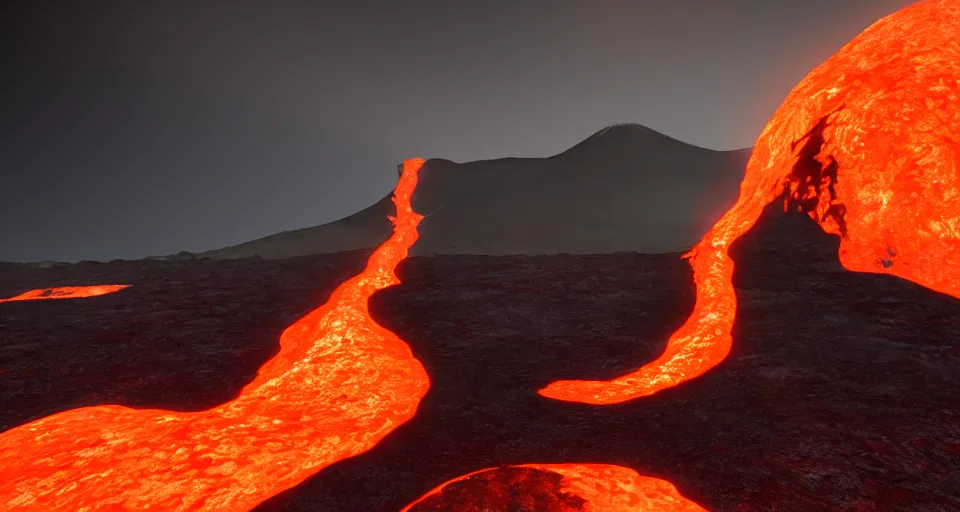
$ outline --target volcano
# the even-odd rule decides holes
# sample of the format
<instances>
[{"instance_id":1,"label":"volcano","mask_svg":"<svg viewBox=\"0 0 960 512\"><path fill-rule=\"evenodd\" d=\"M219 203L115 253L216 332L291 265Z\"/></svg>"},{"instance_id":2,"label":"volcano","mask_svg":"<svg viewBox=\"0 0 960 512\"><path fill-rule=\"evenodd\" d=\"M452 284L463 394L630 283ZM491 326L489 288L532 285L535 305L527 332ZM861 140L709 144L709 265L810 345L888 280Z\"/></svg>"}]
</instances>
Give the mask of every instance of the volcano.
<instances>
[{"instance_id":1,"label":"volcano","mask_svg":"<svg viewBox=\"0 0 960 512\"><path fill-rule=\"evenodd\" d=\"M716 151L690 145L637 124L618 124L603 129L564 152L548 158L508 158L459 164L443 159L429 159L421 171L421 180L413 198L413 208L427 217L420 223L420 237L410 255L461 254L493 255L598 254L624 251L655 253L689 250L736 199L750 149ZM384 241L393 229L387 218L394 210L388 194L381 201L344 219L314 227L274 235L227 248L199 253L199 257L230 258L259 256L268 260L375 247Z\"/></svg>"}]
</instances>

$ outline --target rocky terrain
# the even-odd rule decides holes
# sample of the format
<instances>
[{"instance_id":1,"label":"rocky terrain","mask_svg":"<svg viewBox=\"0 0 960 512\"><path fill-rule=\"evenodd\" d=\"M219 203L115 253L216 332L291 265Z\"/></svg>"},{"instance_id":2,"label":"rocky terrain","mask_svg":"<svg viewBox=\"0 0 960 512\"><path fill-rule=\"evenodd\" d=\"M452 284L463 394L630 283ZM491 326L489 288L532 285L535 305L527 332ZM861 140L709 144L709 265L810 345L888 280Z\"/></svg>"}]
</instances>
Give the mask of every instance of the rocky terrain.
<instances>
[{"instance_id":1,"label":"rocky terrain","mask_svg":"<svg viewBox=\"0 0 960 512\"><path fill-rule=\"evenodd\" d=\"M800 215L768 215L734 246L739 307L732 354L706 375L658 394L616 406L600 407L546 400L535 391L555 379L614 377L654 358L694 306L691 270L678 254L636 254L529 256L438 256L409 258L398 269L402 284L377 294L370 304L375 319L405 340L427 369L433 384L416 417L368 452L329 467L311 479L259 506L260 511L396 511L444 481L485 467L536 462L585 462L618 464L674 483L682 494L712 511L960 511L960 301L893 277L845 272L835 257L838 242ZM151 261L0 267L0 296L11 296L32 288L89 284L133 284L129 289L97 298L0 304L0 429L4 430L61 410L113 402L133 407L199 410L230 400L277 349L280 331L323 301L334 287L363 268L366 251L265 261L260 259Z\"/></svg>"}]
</instances>

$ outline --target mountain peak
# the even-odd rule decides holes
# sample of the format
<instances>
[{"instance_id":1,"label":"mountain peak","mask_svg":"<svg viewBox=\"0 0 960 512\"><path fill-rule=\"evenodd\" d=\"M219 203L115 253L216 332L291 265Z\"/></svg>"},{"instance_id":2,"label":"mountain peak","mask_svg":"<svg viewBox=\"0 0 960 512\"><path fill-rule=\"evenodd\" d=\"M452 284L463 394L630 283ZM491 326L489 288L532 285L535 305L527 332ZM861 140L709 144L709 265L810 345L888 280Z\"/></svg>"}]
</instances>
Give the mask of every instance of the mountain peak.
<instances>
[{"instance_id":1,"label":"mountain peak","mask_svg":"<svg viewBox=\"0 0 960 512\"><path fill-rule=\"evenodd\" d=\"M589 137L588 139L599 137L611 134L611 133L626 132L637 134L643 133L646 134L664 135L650 128L637 123L627 122L623 122L610 125L601 129Z\"/></svg>"},{"instance_id":2,"label":"mountain peak","mask_svg":"<svg viewBox=\"0 0 960 512\"><path fill-rule=\"evenodd\" d=\"M597 152L603 153L616 152L625 148L644 149L660 148L667 147L704 149L679 140L645 126L635 123L624 122L610 125L601 129L559 155L580 154L584 152L592 153Z\"/></svg>"}]
</instances>

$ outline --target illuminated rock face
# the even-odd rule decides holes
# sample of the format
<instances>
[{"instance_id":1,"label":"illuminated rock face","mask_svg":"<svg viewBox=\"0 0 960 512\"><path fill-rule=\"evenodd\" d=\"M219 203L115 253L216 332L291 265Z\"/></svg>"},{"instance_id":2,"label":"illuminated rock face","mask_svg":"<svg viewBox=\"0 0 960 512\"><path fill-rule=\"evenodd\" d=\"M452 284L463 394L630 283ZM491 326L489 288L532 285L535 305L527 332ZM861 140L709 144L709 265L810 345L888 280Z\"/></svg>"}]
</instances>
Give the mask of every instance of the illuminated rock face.
<instances>
[{"instance_id":1,"label":"illuminated rock face","mask_svg":"<svg viewBox=\"0 0 960 512\"><path fill-rule=\"evenodd\" d=\"M704 239L708 244L725 243L754 216L758 204L769 202L772 194L787 187L792 199L810 201L801 207L829 233L841 235L840 260L849 270L892 274L954 297L960 297L960 86L960 1L935 0L920 3L877 22L811 73L790 94L760 136L747 170L740 201L730 214L740 224L717 226L729 230ZM825 170L821 182L803 182L793 168L814 163ZM811 142L810 133L818 151L798 155L795 147Z\"/></svg>"},{"instance_id":2,"label":"illuminated rock face","mask_svg":"<svg viewBox=\"0 0 960 512\"><path fill-rule=\"evenodd\" d=\"M553 399L599 404L618 403L654 393L700 375L721 362L729 352L737 302L732 284L733 263L728 254L729 245L752 227L766 206L780 199L786 208L807 212L827 232L841 236L839 259L848 270L891 274L960 299L960 0L929 0L915 4L876 22L810 73L790 93L760 135L747 167L738 201L688 254L695 274L697 301L691 317L670 339L662 356L631 374L607 381L556 381L539 392Z\"/></svg>"},{"instance_id":3,"label":"illuminated rock face","mask_svg":"<svg viewBox=\"0 0 960 512\"><path fill-rule=\"evenodd\" d=\"M364 271L337 288L326 303L287 328L280 338L280 353L262 366L256 378L231 401L209 410L185 413L108 405L75 409L36 420L0 434L0 510L248 510L268 498L294 486L329 465L370 449L391 431L413 417L430 384L425 371L404 342L372 320L367 309L369 297L378 290L400 283L393 272L417 238L416 228L422 217L409 207L422 159L408 161L395 192L397 211L394 234L372 254Z\"/></svg>"}]
</instances>

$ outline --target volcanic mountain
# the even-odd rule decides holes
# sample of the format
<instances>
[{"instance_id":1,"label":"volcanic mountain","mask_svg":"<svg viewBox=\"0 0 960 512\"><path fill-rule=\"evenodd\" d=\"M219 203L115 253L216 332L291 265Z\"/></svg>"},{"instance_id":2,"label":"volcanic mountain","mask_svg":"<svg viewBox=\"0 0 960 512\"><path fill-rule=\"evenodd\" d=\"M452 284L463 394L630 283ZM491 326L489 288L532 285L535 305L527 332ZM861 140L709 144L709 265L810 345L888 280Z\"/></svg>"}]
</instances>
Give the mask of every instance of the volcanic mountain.
<instances>
[{"instance_id":1,"label":"volcanic mountain","mask_svg":"<svg viewBox=\"0 0 960 512\"><path fill-rule=\"evenodd\" d=\"M428 160L421 171L421 180L413 199L413 208L427 216L420 225L421 237L411 251L411 255L463 254L486 255L593 254L621 252L661 253L689 249L735 200L751 148L722 152L694 146L636 124L618 124L604 128L568 150L549 158L509 158L461 163L440 159ZM395 212L389 193L374 205L334 222L293 231L283 232L226 248L200 253L201 258L230 259L257 256L268 260L374 247L386 240L393 228L387 217Z\"/></svg>"}]
</instances>

